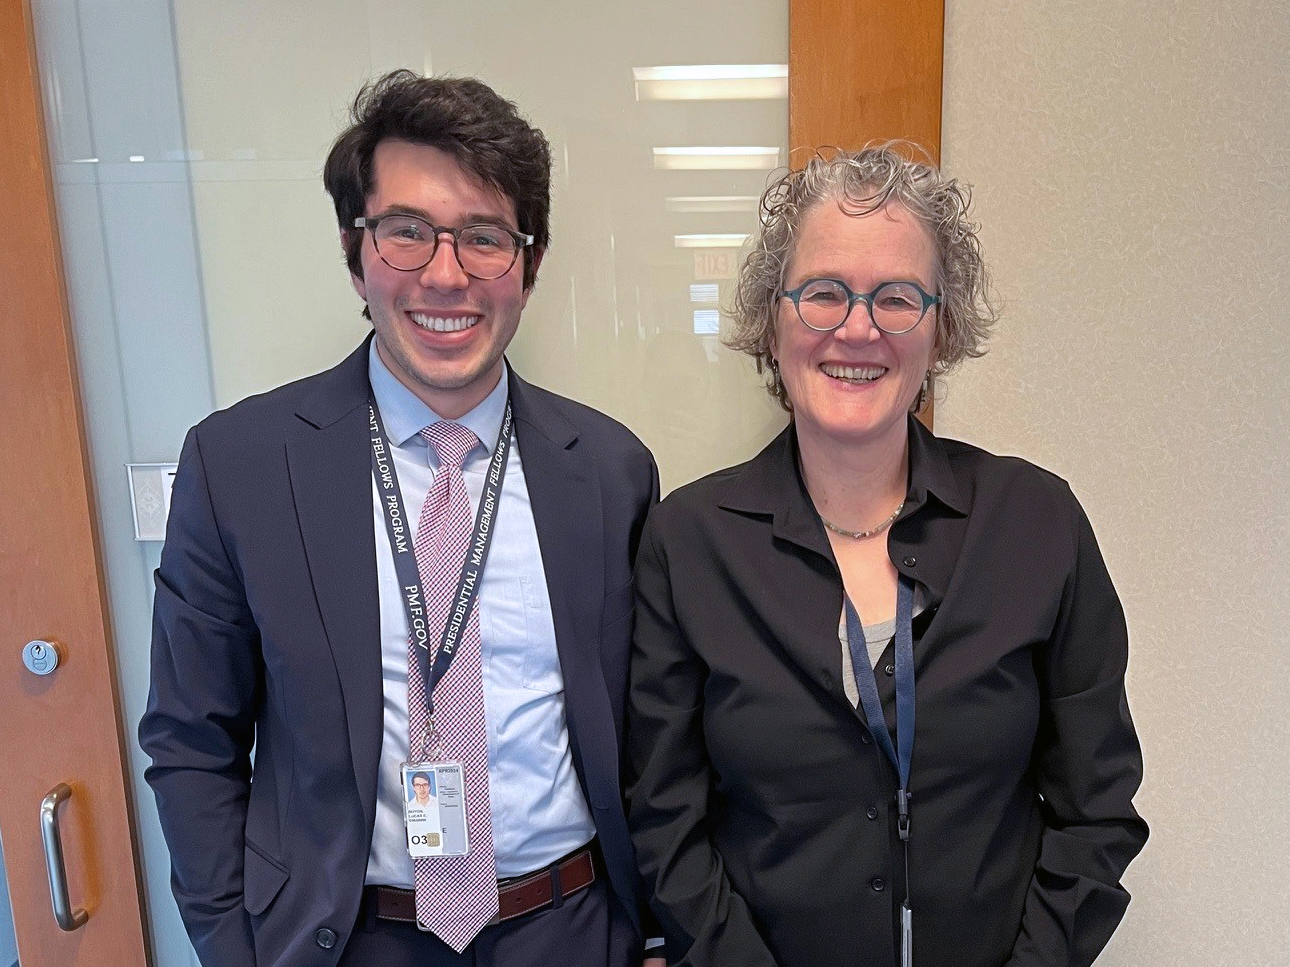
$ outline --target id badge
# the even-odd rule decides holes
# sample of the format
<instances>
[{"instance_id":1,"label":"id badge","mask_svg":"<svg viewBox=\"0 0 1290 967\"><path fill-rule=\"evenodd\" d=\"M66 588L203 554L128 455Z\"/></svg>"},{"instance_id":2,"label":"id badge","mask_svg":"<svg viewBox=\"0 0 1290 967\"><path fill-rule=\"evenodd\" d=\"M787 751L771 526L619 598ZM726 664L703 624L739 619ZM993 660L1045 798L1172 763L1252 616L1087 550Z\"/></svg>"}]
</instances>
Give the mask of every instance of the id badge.
<instances>
[{"instance_id":1,"label":"id badge","mask_svg":"<svg viewBox=\"0 0 1290 967\"><path fill-rule=\"evenodd\" d=\"M912 952L913 933L912 920L912 911L907 901L902 903L900 912L901 932L901 967L912 967L913 963Z\"/></svg>"},{"instance_id":2,"label":"id badge","mask_svg":"<svg viewBox=\"0 0 1290 967\"><path fill-rule=\"evenodd\" d=\"M467 855L469 848L466 819L463 767L460 762L403 763L401 771L405 796L404 815L408 852L414 858L457 856Z\"/></svg>"}]
</instances>

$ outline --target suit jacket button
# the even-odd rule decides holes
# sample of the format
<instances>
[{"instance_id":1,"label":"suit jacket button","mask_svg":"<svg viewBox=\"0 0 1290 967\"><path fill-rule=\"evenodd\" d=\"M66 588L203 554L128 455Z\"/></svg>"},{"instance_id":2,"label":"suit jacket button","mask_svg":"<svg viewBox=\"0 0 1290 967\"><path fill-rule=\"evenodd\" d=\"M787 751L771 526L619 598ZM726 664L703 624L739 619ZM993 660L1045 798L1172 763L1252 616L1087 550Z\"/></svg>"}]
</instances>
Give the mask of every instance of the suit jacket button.
<instances>
[{"instance_id":1,"label":"suit jacket button","mask_svg":"<svg viewBox=\"0 0 1290 967\"><path fill-rule=\"evenodd\" d=\"M866 812L867 818L870 820L876 820L878 816L878 810L875 806L870 806Z\"/></svg>"},{"instance_id":2,"label":"suit jacket button","mask_svg":"<svg viewBox=\"0 0 1290 967\"><path fill-rule=\"evenodd\" d=\"M867 745L871 744L872 740L870 736L867 732L861 733L861 738L862 744Z\"/></svg>"},{"instance_id":3,"label":"suit jacket button","mask_svg":"<svg viewBox=\"0 0 1290 967\"><path fill-rule=\"evenodd\" d=\"M315 940L318 946L324 949L330 949L335 946L337 939L335 932L328 928L324 927L317 930L315 934Z\"/></svg>"},{"instance_id":4,"label":"suit jacket button","mask_svg":"<svg viewBox=\"0 0 1290 967\"><path fill-rule=\"evenodd\" d=\"M876 892L882 892L885 888L885 881L881 878L874 878L871 882L871 887Z\"/></svg>"},{"instance_id":5,"label":"suit jacket button","mask_svg":"<svg viewBox=\"0 0 1290 967\"><path fill-rule=\"evenodd\" d=\"M903 562L904 566L912 568L916 566L917 562L916 557L912 556L907 556L903 558Z\"/></svg>"}]
</instances>

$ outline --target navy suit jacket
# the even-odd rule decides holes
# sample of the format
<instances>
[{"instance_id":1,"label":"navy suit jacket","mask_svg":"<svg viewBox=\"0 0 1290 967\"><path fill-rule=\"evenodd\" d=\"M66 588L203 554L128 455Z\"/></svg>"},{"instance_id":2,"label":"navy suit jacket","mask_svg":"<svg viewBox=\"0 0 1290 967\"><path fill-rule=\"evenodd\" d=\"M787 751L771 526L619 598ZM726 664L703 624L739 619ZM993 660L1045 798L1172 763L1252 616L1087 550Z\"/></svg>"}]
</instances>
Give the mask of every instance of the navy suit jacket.
<instances>
[{"instance_id":1,"label":"navy suit jacket","mask_svg":"<svg viewBox=\"0 0 1290 967\"><path fill-rule=\"evenodd\" d=\"M155 594L151 691L139 733L171 858L173 888L187 929L204 967L302 967L335 963L357 917L374 823L383 708L368 416L367 341L334 369L215 412L190 431L183 446ZM646 512L658 496L658 474L649 451L624 427L594 410L526 384L511 371L509 393L547 581L563 678L572 755L606 862L618 937L633 938L607 958L617 964L640 958L639 879L623 815L619 763L632 617L631 568Z\"/></svg>"}]
</instances>

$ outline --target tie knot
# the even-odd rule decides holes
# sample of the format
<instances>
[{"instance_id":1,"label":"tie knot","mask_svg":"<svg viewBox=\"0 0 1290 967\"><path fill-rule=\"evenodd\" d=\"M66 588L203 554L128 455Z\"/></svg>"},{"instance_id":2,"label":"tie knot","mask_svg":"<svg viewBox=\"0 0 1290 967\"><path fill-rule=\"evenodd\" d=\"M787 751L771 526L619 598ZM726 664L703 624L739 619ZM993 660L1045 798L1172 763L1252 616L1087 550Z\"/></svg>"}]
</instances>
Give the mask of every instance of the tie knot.
<instances>
[{"instance_id":1,"label":"tie knot","mask_svg":"<svg viewBox=\"0 0 1290 967\"><path fill-rule=\"evenodd\" d=\"M446 467L460 468L466 455L480 442L475 433L463 425L451 422L442 421L430 425L420 430L421 434L435 451L441 464Z\"/></svg>"}]
</instances>

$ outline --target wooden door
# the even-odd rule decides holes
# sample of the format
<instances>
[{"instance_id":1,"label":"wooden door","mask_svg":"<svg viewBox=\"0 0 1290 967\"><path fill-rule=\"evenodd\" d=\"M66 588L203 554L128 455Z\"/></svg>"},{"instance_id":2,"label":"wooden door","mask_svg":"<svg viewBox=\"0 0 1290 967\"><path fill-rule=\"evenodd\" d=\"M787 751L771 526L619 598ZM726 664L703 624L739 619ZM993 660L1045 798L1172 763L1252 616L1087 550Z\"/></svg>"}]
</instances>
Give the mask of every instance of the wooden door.
<instances>
[{"instance_id":1,"label":"wooden door","mask_svg":"<svg viewBox=\"0 0 1290 967\"><path fill-rule=\"evenodd\" d=\"M0 830L22 967L130 966L147 964L138 867L132 841L125 758L104 592L95 539L96 521L78 399L78 388L27 0L0 0L0 199L4 199L6 229L0 233L0 537L0 775ZM70 788L70 798L57 809L71 910L84 910L88 918L76 930L62 930L54 920L41 831L41 802L60 782ZM20 657L24 644L33 638L54 641L60 652L60 666L46 677L29 672Z\"/></svg>"}]
</instances>

